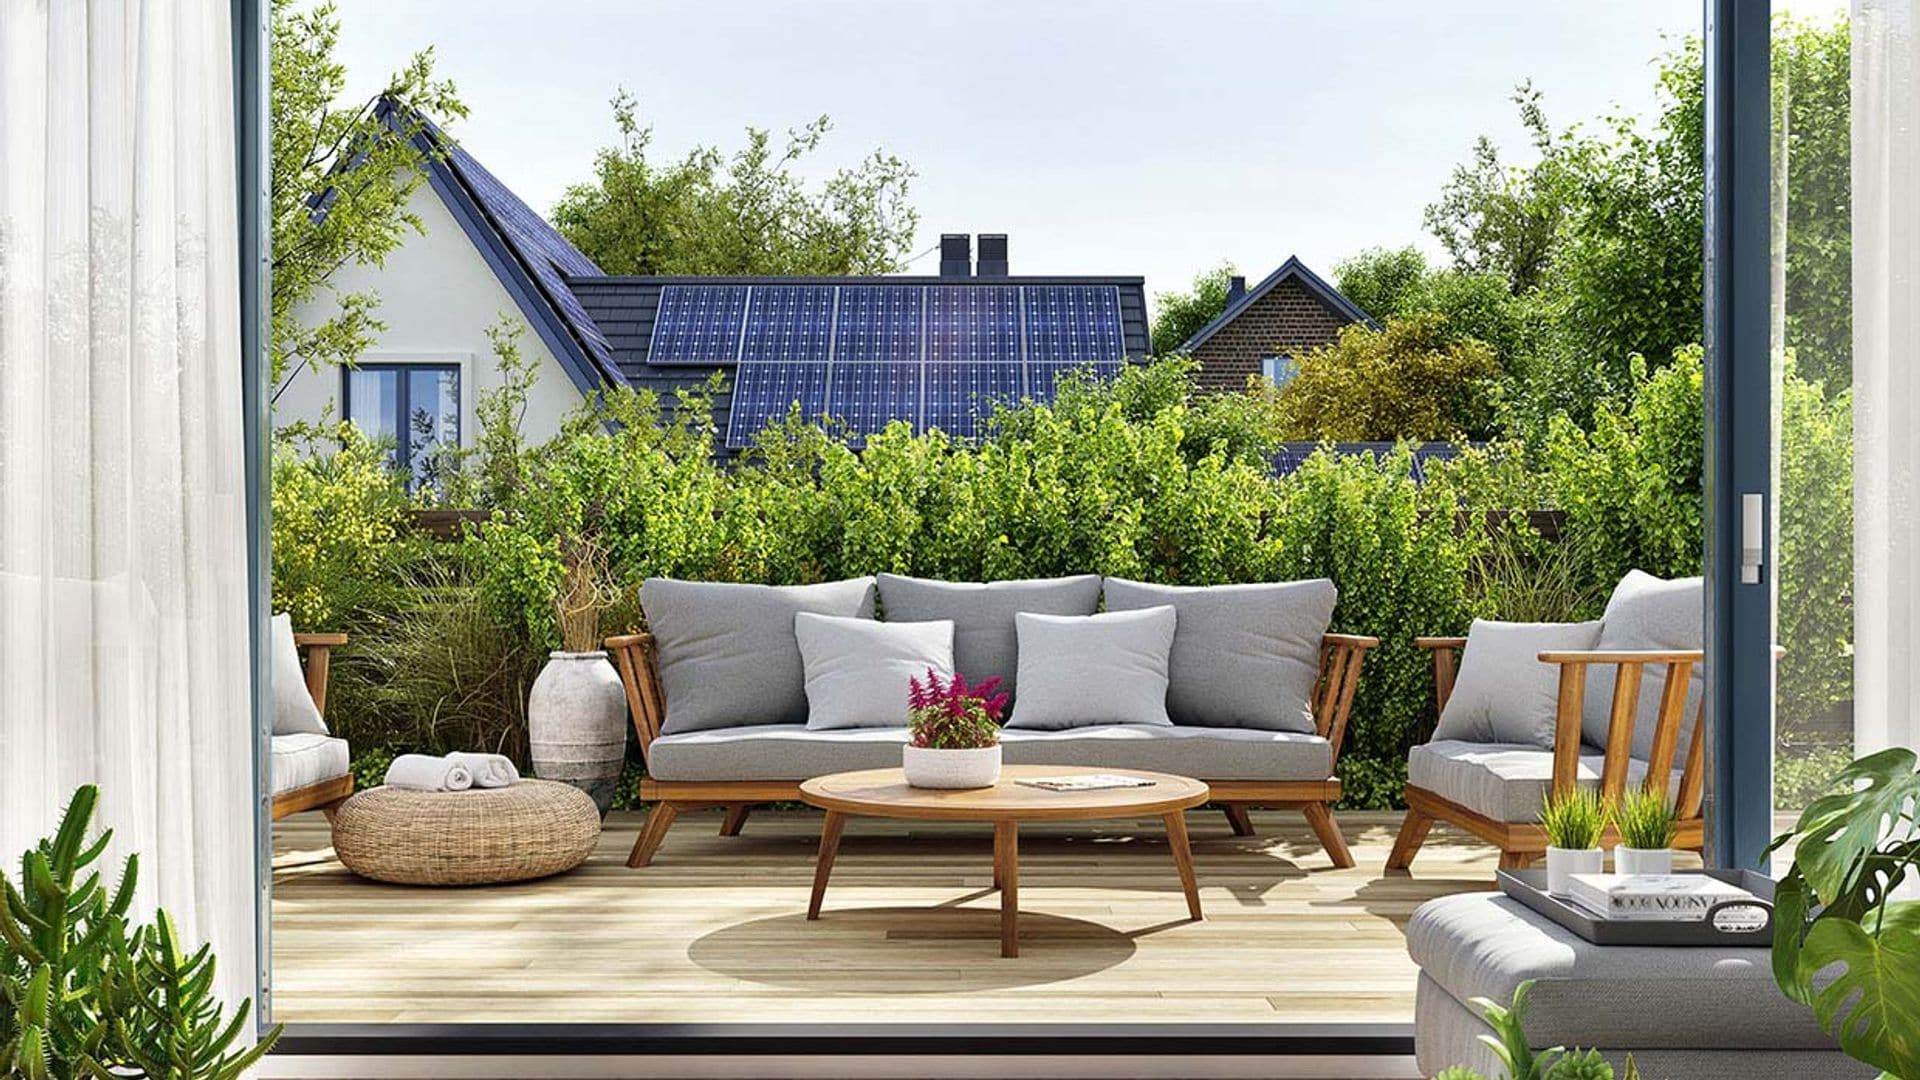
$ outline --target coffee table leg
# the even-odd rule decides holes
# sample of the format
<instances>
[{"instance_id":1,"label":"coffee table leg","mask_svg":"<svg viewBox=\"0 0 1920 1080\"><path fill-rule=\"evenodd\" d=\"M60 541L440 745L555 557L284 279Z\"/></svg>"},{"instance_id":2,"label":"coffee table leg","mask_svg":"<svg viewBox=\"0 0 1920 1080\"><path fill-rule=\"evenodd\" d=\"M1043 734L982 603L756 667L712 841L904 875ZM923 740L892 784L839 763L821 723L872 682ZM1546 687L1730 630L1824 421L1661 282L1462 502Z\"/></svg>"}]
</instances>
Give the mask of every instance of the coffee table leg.
<instances>
[{"instance_id":1,"label":"coffee table leg","mask_svg":"<svg viewBox=\"0 0 1920 1080\"><path fill-rule=\"evenodd\" d=\"M996 821L994 853L995 878L1001 893L1001 949L1003 957L1011 958L1019 956L1017 923L1018 915L1018 842L1016 821Z\"/></svg>"},{"instance_id":2,"label":"coffee table leg","mask_svg":"<svg viewBox=\"0 0 1920 1080\"><path fill-rule=\"evenodd\" d=\"M825 890L840 842L846 819L844 814L834 811L827 811L822 831L813 886L807 916L808 920L815 920L819 918Z\"/></svg>"},{"instance_id":3,"label":"coffee table leg","mask_svg":"<svg viewBox=\"0 0 1920 1080\"><path fill-rule=\"evenodd\" d=\"M1182 884L1191 918L1196 921L1203 918L1187 828L1183 812L1176 811L1166 815L1164 820L1168 840Z\"/></svg>"}]
</instances>

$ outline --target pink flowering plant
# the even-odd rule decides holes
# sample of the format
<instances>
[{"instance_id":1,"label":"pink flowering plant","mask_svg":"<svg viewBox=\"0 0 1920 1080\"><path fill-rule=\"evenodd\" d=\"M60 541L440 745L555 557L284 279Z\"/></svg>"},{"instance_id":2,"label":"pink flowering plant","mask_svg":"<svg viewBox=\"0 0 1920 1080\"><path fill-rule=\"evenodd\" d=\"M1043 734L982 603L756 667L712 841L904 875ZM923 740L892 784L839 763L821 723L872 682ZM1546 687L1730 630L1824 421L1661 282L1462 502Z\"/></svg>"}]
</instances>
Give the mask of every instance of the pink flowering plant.
<instances>
[{"instance_id":1,"label":"pink flowering plant","mask_svg":"<svg viewBox=\"0 0 1920 1080\"><path fill-rule=\"evenodd\" d=\"M924 678L909 678L910 737L912 746L930 749L979 749L997 745L999 727L1009 695L997 691L1001 680L995 676L971 688L958 672L946 680L929 667Z\"/></svg>"}]
</instances>

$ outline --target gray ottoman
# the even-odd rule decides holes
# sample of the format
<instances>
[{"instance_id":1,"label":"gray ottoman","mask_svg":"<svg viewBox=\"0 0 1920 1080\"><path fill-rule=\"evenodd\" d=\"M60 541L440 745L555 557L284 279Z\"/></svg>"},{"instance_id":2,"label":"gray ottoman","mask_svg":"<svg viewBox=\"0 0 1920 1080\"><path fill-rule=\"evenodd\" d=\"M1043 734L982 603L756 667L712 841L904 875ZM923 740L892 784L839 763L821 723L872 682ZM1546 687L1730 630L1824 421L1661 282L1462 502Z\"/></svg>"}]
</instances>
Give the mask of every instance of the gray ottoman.
<instances>
[{"instance_id":1,"label":"gray ottoman","mask_svg":"<svg viewBox=\"0 0 1920 1080\"><path fill-rule=\"evenodd\" d=\"M1532 1046L1598 1047L1618 1067L1631 1052L1645 1077L1693 1080L1872 1080L1879 1072L1845 1057L1816 1025L1810 1010L1784 997L1773 981L1767 949L1605 947L1593 945L1499 893L1457 894L1429 902L1416 911L1407 928L1409 954L1421 969L1416 998L1416 1058L1424 1076L1458 1063L1499 1076L1498 1060L1476 1037L1489 1030L1469 1001L1476 996L1507 1004L1521 981L1537 980L1529 999L1526 1028Z\"/></svg>"}]
</instances>

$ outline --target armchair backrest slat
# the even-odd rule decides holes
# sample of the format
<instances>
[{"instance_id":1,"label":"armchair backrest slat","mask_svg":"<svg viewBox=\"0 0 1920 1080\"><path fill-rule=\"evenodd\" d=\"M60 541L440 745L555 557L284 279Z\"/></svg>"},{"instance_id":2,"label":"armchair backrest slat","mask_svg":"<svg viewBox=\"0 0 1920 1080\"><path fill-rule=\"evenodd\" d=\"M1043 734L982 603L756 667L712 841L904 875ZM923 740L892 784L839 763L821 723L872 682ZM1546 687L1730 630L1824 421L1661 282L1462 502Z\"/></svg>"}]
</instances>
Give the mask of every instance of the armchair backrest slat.
<instances>
[{"instance_id":1,"label":"armchair backrest slat","mask_svg":"<svg viewBox=\"0 0 1920 1080\"><path fill-rule=\"evenodd\" d=\"M1693 665L1690 661L1674 661L1666 665L1666 675L1654 731L1654 738L1649 756L1646 788L1663 795L1667 792L1676 755Z\"/></svg>"},{"instance_id":2,"label":"armchair backrest slat","mask_svg":"<svg viewBox=\"0 0 1920 1080\"><path fill-rule=\"evenodd\" d=\"M1581 749L1581 729L1587 664L1567 661L1560 666L1553 759L1552 794L1557 798L1563 797L1574 789L1577 782Z\"/></svg>"},{"instance_id":3,"label":"armchair backrest slat","mask_svg":"<svg viewBox=\"0 0 1920 1080\"><path fill-rule=\"evenodd\" d=\"M1624 794L1632 760L1633 739L1644 664L1627 660L1618 664L1613 695L1610 705L1608 733L1605 745L1600 790L1603 801L1616 805Z\"/></svg>"}]
</instances>

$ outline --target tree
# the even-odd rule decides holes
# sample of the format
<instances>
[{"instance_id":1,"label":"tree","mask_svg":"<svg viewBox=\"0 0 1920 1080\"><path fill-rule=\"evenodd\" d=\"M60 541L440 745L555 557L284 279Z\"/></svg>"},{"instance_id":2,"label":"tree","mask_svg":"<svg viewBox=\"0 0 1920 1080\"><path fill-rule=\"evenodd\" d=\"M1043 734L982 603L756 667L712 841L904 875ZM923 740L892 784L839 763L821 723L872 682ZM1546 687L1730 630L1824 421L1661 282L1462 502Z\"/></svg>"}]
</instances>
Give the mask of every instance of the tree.
<instances>
[{"instance_id":1,"label":"tree","mask_svg":"<svg viewBox=\"0 0 1920 1080\"><path fill-rule=\"evenodd\" d=\"M832 127L826 116L791 131L777 150L767 129L748 128L746 145L728 156L715 146L698 146L676 161L658 163L648 157L654 129L640 121L636 100L623 89L611 100L619 141L596 154L593 182L570 185L552 211L553 224L578 248L609 274L740 274L809 275L875 274L899 271L911 249L918 218L907 197L915 171L900 159L877 149L855 167L839 169L813 189L801 177Z\"/></svg>"},{"instance_id":2,"label":"tree","mask_svg":"<svg viewBox=\"0 0 1920 1080\"><path fill-rule=\"evenodd\" d=\"M1388 319L1379 331L1359 322L1343 327L1336 342L1301 356L1297 374L1280 390L1276 406L1280 424L1288 438L1344 441L1435 440L1459 436L1484 437L1493 422L1493 389L1500 369L1492 350L1482 342L1450 333L1444 316L1428 313Z\"/></svg>"},{"instance_id":3,"label":"tree","mask_svg":"<svg viewBox=\"0 0 1920 1080\"><path fill-rule=\"evenodd\" d=\"M377 95L343 106L348 74L334 56L341 23L331 2L300 11L293 0L275 0L272 13L271 82L271 376L276 398L300 368L351 365L385 326L377 317L378 296L370 291L341 293L330 280L340 268L360 262L378 266L412 234L424 234L425 226L408 204L425 175L429 155L413 142L429 116L444 122L464 117L467 111L450 81L434 77L432 49L417 52ZM332 314L321 320L295 318L295 310L323 299L332 304Z\"/></svg>"},{"instance_id":4,"label":"tree","mask_svg":"<svg viewBox=\"0 0 1920 1080\"><path fill-rule=\"evenodd\" d=\"M1170 355L1195 334L1225 310L1230 280L1237 272L1233 264L1224 262L1218 267L1196 274L1190 289L1184 292L1158 293L1155 298L1155 311L1150 334L1153 354L1160 356Z\"/></svg>"},{"instance_id":5,"label":"tree","mask_svg":"<svg viewBox=\"0 0 1920 1080\"><path fill-rule=\"evenodd\" d=\"M1336 265L1333 270L1336 286L1341 293L1377 321L1423 309L1430 270L1425 256L1413 244L1395 249L1380 247L1368 248Z\"/></svg>"},{"instance_id":6,"label":"tree","mask_svg":"<svg viewBox=\"0 0 1920 1080\"><path fill-rule=\"evenodd\" d=\"M1421 314L1444 315L1446 330L1450 335L1475 339L1492 347L1503 368L1514 371L1525 366L1535 333L1526 303L1512 295L1505 279L1496 274L1447 268L1430 269L1424 255L1412 245L1400 249L1370 248L1337 265L1334 272L1339 290L1377 320Z\"/></svg>"},{"instance_id":7,"label":"tree","mask_svg":"<svg viewBox=\"0 0 1920 1080\"><path fill-rule=\"evenodd\" d=\"M1552 257L1554 242L1570 201L1569 137L1555 137L1546 120L1539 92L1527 81L1518 86L1512 98L1539 159L1532 167L1514 168L1503 163L1495 143L1485 135L1476 140L1471 161L1456 168L1437 201L1425 209L1425 224L1463 271L1495 273L1505 278L1516 295L1540 285Z\"/></svg>"}]
</instances>

